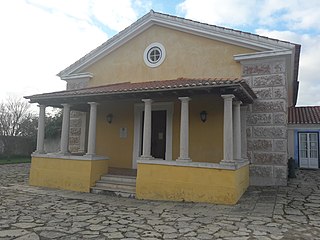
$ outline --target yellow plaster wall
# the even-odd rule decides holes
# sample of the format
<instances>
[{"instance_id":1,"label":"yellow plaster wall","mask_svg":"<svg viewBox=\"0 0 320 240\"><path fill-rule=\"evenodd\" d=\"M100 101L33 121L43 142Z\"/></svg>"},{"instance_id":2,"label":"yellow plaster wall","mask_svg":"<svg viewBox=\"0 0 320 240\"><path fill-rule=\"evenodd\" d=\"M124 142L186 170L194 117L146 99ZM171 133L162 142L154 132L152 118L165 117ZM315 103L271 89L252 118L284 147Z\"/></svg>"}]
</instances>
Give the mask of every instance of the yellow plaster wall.
<instances>
[{"instance_id":1,"label":"yellow plaster wall","mask_svg":"<svg viewBox=\"0 0 320 240\"><path fill-rule=\"evenodd\" d=\"M203 202L219 204L236 204L249 185L249 169L248 165L236 170L227 170L207 168L202 168L182 166L174 166L150 164L146 164L138 163L136 194L136 198L140 199L161 200L177 201L198 202Z\"/></svg>"},{"instance_id":2,"label":"yellow plaster wall","mask_svg":"<svg viewBox=\"0 0 320 240\"><path fill-rule=\"evenodd\" d=\"M189 148L190 156L194 162L204 162L219 163L223 158L223 100L220 96L214 95L208 95L206 96L201 96L193 97L190 103L190 109L189 113L190 121L189 129L190 139ZM203 123L200 119L200 113L203 109L208 113L207 117L207 121Z\"/></svg>"},{"instance_id":3,"label":"yellow plaster wall","mask_svg":"<svg viewBox=\"0 0 320 240\"><path fill-rule=\"evenodd\" d=\"M109 167L126 168L132 168L133 137L134 133L134 103L127 101L115 101L113 102L100 104L98 107L97 122L97 129L96 150L98 155L107 156L109 157ZM120 138L120 128L127 128L127 138ZM113 120L111 124L107 123L106 118L106 114L113 113Z\"/></svg>"},{"instance_id":4,"label":"yellow plaster wall","mask_svg":"<svg viewBox=\"0 0 320 240\"><path fill-rule=\"evenodd\" d=\"M96 151L98 155L109 156L109 167L124 168L132 168L134 130L134 102L130 101L113 101L115 102L103 103L98 106L97 125ZM219 163L223 158L223 101L220 96L210 95L193 96L189 108L190 125L189 136L189 154L193 161L198 162L202 162ZM176 99L174 103L173 128L173 160L179 158L180 138L180 101ZM208 114L207 120L204 124L200 119L200 112L205 109ZM127 138L120 138L120 128L127 128ZM106 114L113 113L113 122L110 124L106 122Z\"/></svg>"},{"instance_id":5,"label":"yellow plaster wall","mask_svg":"<svg viewBox=\"0 0 320 240\"><path fill-rule=\"evenodd\" d=\"M31 169L30 170L29 184L35 186L39 186L69 190L83 192L89 192L91 187L93 186L96 181L100 179L101 175L108 172L108 160L75 160L55 158L32 157Z\"/></svg>"},{"instance_id":6,"label":"yellow plaster wall","mask_svg":"<svg viewBox=\"0 0 320 240\"><path fill-rule=\"evenodd\" d=\"M130 101L117 101L117 102L98 104L96 150L98 155L109 156L109 167L126 168L132 168L132 159L134 132L134 102ZM189 135L189 154L193 161L198 162L202 162L219 163L223 158L223 101L220 96L210 95L201 95L199 96L194 96L190 102L189 111L190 120ZM180 142L180 101L176 99L174 103L172 147L172 158L176 160L179 156ZM205 109L208 114L207 120L204 124L200 119L200 112ZM120 138L120 128L127 128L127 138ZM106 120L106 114L113 113L113 121L110 125Z\"/></svg>"},{"instance_id":7,"label":"yellow plaster wall","mask_svg":"<svg viewBox=\"0 0 320 240\"><path fill-rule=\"evenodd\" d=\"M195 162L202 162L219 163L223 158L223 99L217 95L200 95L198 96L194 96L189 103L189 154L191 159ZM180 101L176 101L174 107L173 132L173 159L177 159L179 157L180 135L180 110L181 105ZM207 112L207 121L203 123L200 119L200 113L203 109Z\"/></svg>"},{"instance_id":8,"label":"yellow plaster wall","mask_svg":"<svg viewBox=\"0 0 320 240\"><path fill-rule=\"evenodd\" d=\"M91 72L94 76L89 82L89 86L97 86L120 82L143 82L147 81L175 79L179 77L188 77L192 78L207 77L241 77L241 65L233 60L233 55L238 54L254 52L253 50L225 43L163 27L154 25L145 31L92 65L83 70L85 72ZM159 42L164 45L166 52L166 59L159 67L151 68L146 66L143 59L143 55L145 48L153 42Z\"/></svg>"}]
</instances>

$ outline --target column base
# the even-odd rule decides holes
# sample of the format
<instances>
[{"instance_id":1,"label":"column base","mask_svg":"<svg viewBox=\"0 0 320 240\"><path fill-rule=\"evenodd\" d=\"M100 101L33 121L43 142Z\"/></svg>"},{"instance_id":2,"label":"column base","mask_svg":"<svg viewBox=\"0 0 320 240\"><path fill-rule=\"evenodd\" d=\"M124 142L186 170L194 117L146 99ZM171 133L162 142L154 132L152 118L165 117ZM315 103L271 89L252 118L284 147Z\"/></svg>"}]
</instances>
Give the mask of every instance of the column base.
<instances>
[{"instance_id":1,"label":"column base","mask_svg":"<svg viewBox=\"0 0 320 240\"><path fill-rule=\"evenodd\" d=\"M56 154L61 155L63 155L68 156L72 154L68 151L69 152L61 152L61 151Z\"/></svg>"},{"instance_id":2,"label":"column base","mask_svg":"<svg viewBox=\"0 0 320 240\"><path fill-rule=\"evenodd\" d=\"M184 158L178 157L180 158L176 159L176 161L181 162L191 162L193 161L189 158Z\"/></svg>"},{"instance_id":3,"label":"column base","mask_svg":"<svg viewBox=\"0 0 320 240\"><path fill-rule=\"evenodd\" d=\"M244 159L240 159L238 160L221 160L220 163L221 165L230 166L240 167L245 165L249 164L249 161L248 161Z\"/></svg>"},{"instance_id":4,"label":"column base","mask_svg":"<svg viewBox=\"0 0 320 240\"><path fill-rule=\"evenodd\" d=\"M138 159L143 160L154 160L156 159L152 156L140 156L140 158Z\"/></svg>"},{"instance_id":5,"label":"column base","mask_svg":"<svg viewBox=\"0 0 320 240\"><path fill-rule=\"evenodd\" d=\"M87 154L84 154L84 156L96 156L96 154L89 153L85 153Z\"/></svg>"},{"instance_id":6,"label":"column base","mask_svg":"<svg viewBox=\"0 0 320 240\"><path fill-rule=\"evenodd\" d=\"M46 154L46 152L44 151L36 151L38 150L35 151L31 154Z\"/></svg>"},{"instance_id":7,"label":"column base","mask_svg":"<svg viewBox=\"0 0 320 240\"><path fill-rule=\"evenodd\" d=\"M220 164L225 165L236 165L236 160L222 160L221 159Z\"/></svg>"}]
</instances>

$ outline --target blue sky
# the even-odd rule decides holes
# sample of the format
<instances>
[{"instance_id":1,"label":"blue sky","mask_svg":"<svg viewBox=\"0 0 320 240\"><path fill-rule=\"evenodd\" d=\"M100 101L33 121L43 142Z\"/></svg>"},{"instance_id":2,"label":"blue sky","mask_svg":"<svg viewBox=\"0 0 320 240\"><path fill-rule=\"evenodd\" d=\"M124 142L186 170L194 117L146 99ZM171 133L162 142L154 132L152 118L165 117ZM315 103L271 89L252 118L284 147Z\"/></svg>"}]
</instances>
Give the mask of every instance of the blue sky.
<instances>
[{"instance_id":1,"label":"blue sky","mask_svg":"<svg viewBox=\"0 0 320 240\"><path fill-rule=\"evenodd\" d=\"M202 22L236 29L301 44L302 48L299 75L300 87L298 99L298 105L320 105L320 79L319 75L320 57L320 0L314 0L179 0L166 0L162 1L142 0L48 0L9 0L0 2L0 20L1 42L0 46L2 75L2 83L6 83L0 88L0 101L10 96L20 97L27 95L60 90L65 89L65 82L55 76L59 71L65 68L96 47L132 23L152 9L161 12Z\"/></svg>"}]
</instances>

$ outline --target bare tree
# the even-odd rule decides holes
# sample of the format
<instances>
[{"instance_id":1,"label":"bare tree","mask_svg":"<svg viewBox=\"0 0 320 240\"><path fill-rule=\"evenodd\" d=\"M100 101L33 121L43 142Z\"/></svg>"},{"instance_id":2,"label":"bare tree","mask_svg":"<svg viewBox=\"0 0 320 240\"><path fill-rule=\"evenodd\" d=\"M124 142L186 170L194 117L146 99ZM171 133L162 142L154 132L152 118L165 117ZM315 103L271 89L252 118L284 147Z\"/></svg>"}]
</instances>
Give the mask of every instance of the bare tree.
<instances>
[{"instance_id":1,"label":"bare tree","mask_svg":"<svg viewBox=\"0 0 320 240\"><path fill-rule=\"evenodd\" d=\"M26 136L35 135L37 118L33 115L29 109L30 107L29 103L23 100L16 98L10 98L5 102L0 103L0 136Z\"/></svg>"}]
</instances>

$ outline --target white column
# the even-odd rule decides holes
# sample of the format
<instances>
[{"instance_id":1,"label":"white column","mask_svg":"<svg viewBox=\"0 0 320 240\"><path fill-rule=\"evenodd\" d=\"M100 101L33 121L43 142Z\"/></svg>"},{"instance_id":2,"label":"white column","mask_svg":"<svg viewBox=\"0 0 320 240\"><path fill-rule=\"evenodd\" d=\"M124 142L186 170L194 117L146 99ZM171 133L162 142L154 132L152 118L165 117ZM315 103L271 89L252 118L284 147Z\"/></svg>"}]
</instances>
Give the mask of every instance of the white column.
<instances>
[{"instance_id":1,"label":"white column","mask_svg":"<svg viewBox=\"0 0 320 240\"><path fill-rule=\"evenodd\" d=\"M240 160L241 158L241 124L240 111L240 107L241 101L237 101L233 102L233 153L234 157L232 157L236 160Z\"/></svg>"},{"instance_id":2,"label":"white column","mask_svg":"<svg viewBox=\"0 0 320 240\"><path fill-rule=\"evenodd\" d=\"M221 96L224 100L224 133L223 137L224 145L224 154L223 161L233 161L233 127L232 120L233 122L232 113L232 100L235 96L231 94L226 94L228 95L221 95Z\"/></svg>"},{"instance_id":3,"label":"white column","mask_svg":"<svg viewBox=\"0 0 320 240\"><path fill-rule=\"evenodd\" d=\"M143 138L143 152L141 158L146 159L150 159L154 158L151 155L151 132L152 128L151 124L152 108L152 99L143 99L141 100L145 103L144 114L144 119Z\"/></svg>"},{"instance_id":4,"label":"white column","mask_svg":"<svg viewBox=\"0 0 320 240\"><path fill-rule=\"evenodd\" d=\"M62 127L61 138L60 153L65 155L69 153L68 147L69 145L69 134L70 116L70 105L68 104L62 104L63 108L63 116Z\"/></svg>"},{"instance_id":5,"label":"white column","mask_svg":"<svg viewBox=\"0 0 320 240\"><path fill-rule=\"evenodd\" d=\"M96 153L96 130L97 112L97 105L99 105L95 102L88 102L88 103L90 106L90 116L89 123L88 142L88 147L86 156L87 155L95 155Z\"/></svg>"},{"instance_id":6,"label":"white column","mask_svg":"<svg viewBox=\"0 0 320 240\"><path fill-rule=\"evenodd\" d=\"M44 145L45 127L45 110L46 106L44 105L39 105L39 115L38 124L37 141L37 146L36 153L40 153L40 154L44 153Z\"/></svg>"},{"instance_id":7,"label":"white column","mask_svg":"<svg viewBox=\"0 0 320 240\"><path fill-rule=\"evenodd\" d=\"M183 161L190 162L191 160L189 157L189 101L192 99L188 97L178 97L181 102L181 114L180 133L180 155L177 161Z\"/></svg>"},{"instance_id":8,"label":"white column","mask_svg":"<svg viewBox=\"0 0 320 240\"><path fill-rule=\"evenodd\" d=\"M247 106L242 106L240 107L241 117L241 158L244 159L248 159L247 154L247 135L246 131L247 125Z\"/></svg>"}]
</instances>

